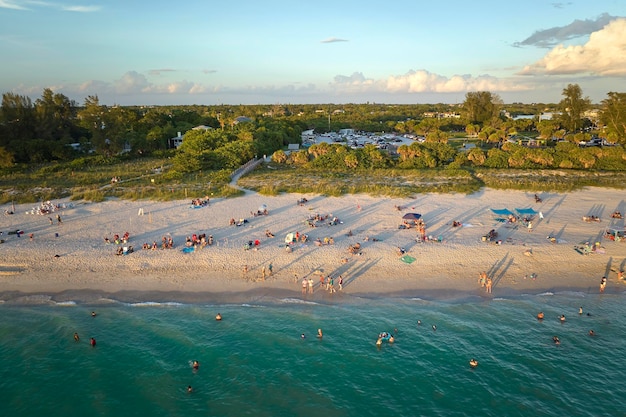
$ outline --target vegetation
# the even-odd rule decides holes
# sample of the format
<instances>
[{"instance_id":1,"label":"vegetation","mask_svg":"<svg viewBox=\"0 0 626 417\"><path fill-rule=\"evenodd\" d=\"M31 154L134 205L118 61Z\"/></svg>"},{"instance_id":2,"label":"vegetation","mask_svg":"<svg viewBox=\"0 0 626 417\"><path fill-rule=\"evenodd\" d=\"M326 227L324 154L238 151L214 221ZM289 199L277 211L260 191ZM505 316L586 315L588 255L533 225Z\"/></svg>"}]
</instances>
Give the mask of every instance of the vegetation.
<instances>
[{"instance_id":1,"label":"vegetation","mask_svg":"<svg viewBox=\"0 0 626 417\"><path fill-rule=\"evenodd\" d=\"M481 187L566 190L588 185L623 187L626 168L626 93L610 92L599 108L597 116L589 112L592 106L578 85L569 84L563 91L563 99L557 104L504 104L497 95L484 91L467 93L464 103L457 105L436 104L392 105L383 104L123 107L101 105L97 96L88 96L82 106L47 88L37 100L11 93L3 93L0 111L0 202L32 202L62 197L99 201L112 197L132 199L180 199L205 195L224 196L237 195L241 191L230 187L231 172L248 161L265 155L271 156L272 168L261 169L241 179L241 184L267 194L286 192L311 192L332 195L347 193L404 196L426 191L445 192L473 192ZM286 151L289 144L302 144L301 131L314 128L318 133L347 129L412 136L421 140L409 144L382 150L371 144L354 149L344 143L317 143L294 152ZM602 137L616 146L582 147L577 144L595 136ZM179 148L173 148L171 140L180 132L185 138Z\"/></svg>"}]
</instances>

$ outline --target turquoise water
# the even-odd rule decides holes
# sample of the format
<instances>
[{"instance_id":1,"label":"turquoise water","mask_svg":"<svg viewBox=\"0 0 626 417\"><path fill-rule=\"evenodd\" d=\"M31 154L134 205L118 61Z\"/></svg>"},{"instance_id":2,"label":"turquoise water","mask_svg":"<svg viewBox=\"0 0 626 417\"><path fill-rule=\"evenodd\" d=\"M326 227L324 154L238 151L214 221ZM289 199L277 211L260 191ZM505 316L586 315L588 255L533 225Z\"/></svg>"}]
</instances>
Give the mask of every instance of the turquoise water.
<instances>
[{"instance_id":1,"label":"turquoise water","mask_svg":"<svg viewBox=\"0 0 626 417\"><path fill-rule=\"evenodd\" d=\"M0 304L0 416L386 416L626 416L625 304L623 294L568 293L521 296L513 299L437 301L414 299L354 299L330 306L293 299L269 300L253 305L216 305L163 303L54 304L30 305ZM375 347L377 333L388 330L396 335L396 343ZM468 359L477 358L480 366L471 370ZM194 372L189 363L198 359L201 368ZM540 322L534 317L541 309L547 318ZM551 341L555 334L562 340L559 347ZM90 336L98 340L95 348L88 345ZM314 337L318 328L323 328L324 338ZM581 305L591 316L577 314ZM80 343L73 340L74 331L80 333ZM563 324L556 318L563 313L567 319ZM587 334L591 328L597 333L593 338ZM224 320L213 320L218 311ZM94 318L89 314L94 309L99 314Z\"/></svg>"}]
</instances>

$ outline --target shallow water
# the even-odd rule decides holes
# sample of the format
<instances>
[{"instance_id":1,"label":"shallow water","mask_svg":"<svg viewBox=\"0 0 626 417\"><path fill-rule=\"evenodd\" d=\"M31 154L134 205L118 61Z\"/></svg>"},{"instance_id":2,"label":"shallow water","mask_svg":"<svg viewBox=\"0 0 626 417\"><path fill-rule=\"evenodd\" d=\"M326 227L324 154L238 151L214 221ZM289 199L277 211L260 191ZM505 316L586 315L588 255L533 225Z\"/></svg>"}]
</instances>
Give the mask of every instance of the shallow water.
<instances>
[{"instance_id":1,"label":"shallow water","mask_svg":"<svg viewBox=\"0 0 626 417\"><path fill-rule=\"evenodd\" d=\"M149 415L154 416L378 416L382 415L503 416L624 415L626 364L622 357L626 326L621 319L626 312L623 295L569 293L536 295L486 301L480 298L451 301L427 301L419 299L385 298L326 305L291 299L265 299L262 304L216 305L144 302L131 304L112 301L106 304L54 303L48 301L38 305L0 304L0 415L11 416ZM384 330L396 334L396 343L375 347L376 335ZM480 366L471 370L468 359L477 358ZM201 368L194 372L189 363L198 359ZM547 318L539 322L534 315L543 310ZM324 338L314 337L318 327L323 329ZM97 338L97 347L89 346L89 337ZM551 340L555 334L562 340L558 347ZM225 317L221 322L213 320L218 311ZM82 337L78 343L71 338L75 331ZM577 314L581 305L591 316ZM562 313L568 318L562 325L557 318ZM195 390L190 394L185 390L189 384ZM98 315L94 318L89 313L96 308ZM596 337L587 335L594 328Z\"/></svg>"}]
</instances>

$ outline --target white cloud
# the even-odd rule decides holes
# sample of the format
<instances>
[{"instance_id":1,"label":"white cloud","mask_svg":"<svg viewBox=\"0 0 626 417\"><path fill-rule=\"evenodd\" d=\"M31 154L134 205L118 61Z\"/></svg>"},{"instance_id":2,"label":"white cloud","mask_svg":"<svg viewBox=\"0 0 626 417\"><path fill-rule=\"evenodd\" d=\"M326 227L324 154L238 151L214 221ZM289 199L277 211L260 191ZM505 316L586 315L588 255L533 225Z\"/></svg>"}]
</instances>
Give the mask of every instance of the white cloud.
<instances>
[{"instance_id":1,"label":"white cloud","mask_svg":"<svg viewBox=\"0 0 626 417\"><path fill-rule=\"evenodd\" d=\"M534 64L526 66L519 74L523 75L531 75L546 74L551 75L574 74L592 74L604 76L626 76L626 18L620 18L611 22L602 29L591 34L587 43L583 45L567 46L559 45Z\"/></svg>"},{"instance_id":2,"label":"white cloud","mask_svg":"<svg viewBox=\"0 0 626 417\"><path fill-rule=\"evenodd\" d=\"M0 0L0 8L3 8L17 10L27 10L27 8L21 5L16 3L15 1L5 0Z\"/></svg>"},{"instance_id":3,"label":"white cloud","mask_svg":"<svg viewBox=\"0 0 626 417\"><path fill-rule=\"evenodd\" d=\"M101 10L101 6L97 5L67 5L59 3L37 0L0 0L0 8L19 10L31 10L26 6L37 7L46 7L53 8L65 11L76 12L95 12Z\"/></svg>"},{"instance_id":4,"label":"white cloud","mask_svg":"<svg viewBox=\"0 0 626 417\"><path fill-rule=\"evenodd\" d=\"M61 5L60 8L65 11L75 12L86 13L95 12L101 10L101 6L94 5L88 6L65 6Z\"/></svg>"},{"instance_id":5,"label":"white cloud","mask_svg":"<svg viewBox=\"0 0 626 417\"><path fill-rule=\"evenodd\" d=\"M335 77L333 87L344 91L359 92L416 93L455 93L471 91L495 91L499 92L516 91L524 91L532 88L527 85L522 85L514 80L502 79L487 75L483 75L475 77L470 75L456 75L448 77L423 70L415 71L411 70L405 74L390 76L385 79L376 80L365 78L362 73L357 72L348 77L339 75Z\"/></svg>"},{"instance_id":6,"label":"white cloud","mask_svg":"<svg viewBox=\"0 0 626 417\"><path fill-rule=\"evenodd\" d=\"M349 40L333 37L320 41L322 43L331 43L342 42L346 42Z\"/></svg>"}]
</instances>

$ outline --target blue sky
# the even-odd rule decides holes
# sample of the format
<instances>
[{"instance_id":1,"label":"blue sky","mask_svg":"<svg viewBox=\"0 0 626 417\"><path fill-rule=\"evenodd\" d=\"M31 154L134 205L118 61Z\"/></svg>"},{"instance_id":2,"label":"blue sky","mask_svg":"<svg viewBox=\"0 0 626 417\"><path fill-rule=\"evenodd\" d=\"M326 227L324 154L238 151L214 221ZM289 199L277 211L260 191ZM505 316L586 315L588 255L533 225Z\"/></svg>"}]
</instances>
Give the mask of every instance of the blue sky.
<instances>
[{"instance_id":1,"label":"blue sky","mask_svg":"<svg viewBox=\"0 0 626 417\"><path fill-rule=\"evenodd\" d=\"M267 1L145 0L0 0L0 90L38 98L47 87L82 104L88 95L97 95L103 105L334 103L461 103L468 91L487 91L498 94L506 102L558 102L566 84L577 83L595 103L604 99L609 91L624 92L626 77L626 6L623 0L599 0L556 2L533 0L519 2L450 0L442 2L415 0L374 1L368 0Z\"/></svg>"}]
</instances>

